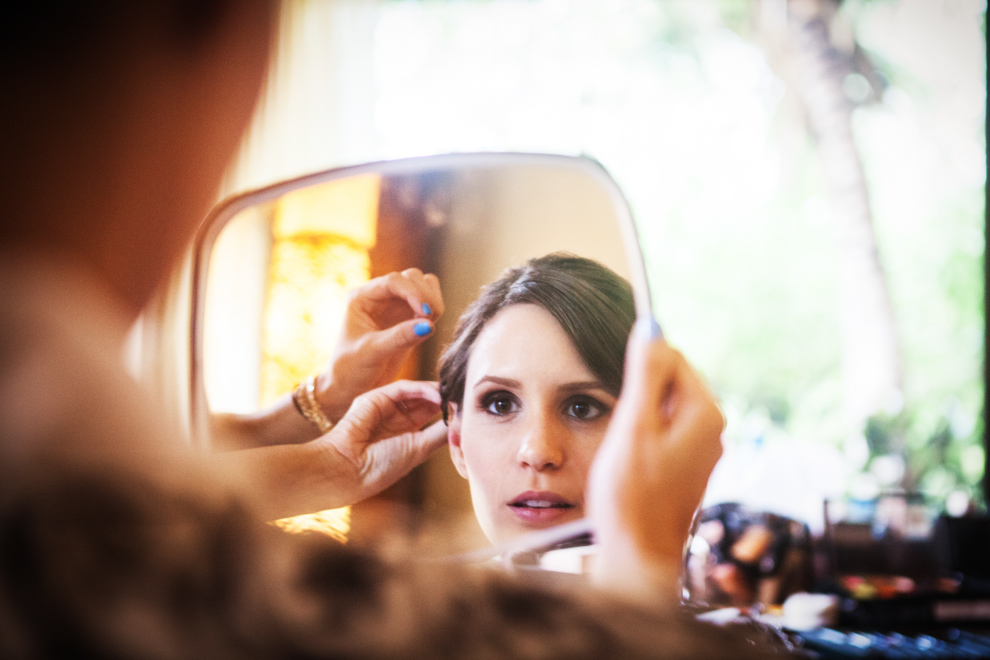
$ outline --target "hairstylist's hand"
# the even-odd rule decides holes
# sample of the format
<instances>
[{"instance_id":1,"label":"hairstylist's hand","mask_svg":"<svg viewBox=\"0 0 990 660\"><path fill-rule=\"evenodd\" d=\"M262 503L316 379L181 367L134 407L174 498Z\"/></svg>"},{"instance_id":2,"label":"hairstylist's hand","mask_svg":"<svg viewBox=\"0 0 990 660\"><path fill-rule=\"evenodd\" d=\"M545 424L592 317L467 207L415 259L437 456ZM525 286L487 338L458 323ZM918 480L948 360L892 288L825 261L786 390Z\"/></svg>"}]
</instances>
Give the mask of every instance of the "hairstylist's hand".
<instances>
[{"instance_id":1,"label":"hairstylist's hand","mask_svg":"<svg viewBox=\"0 0 990 660\"><path fill-rule=\"evenodd\" d=\"M240 477L245 494L253 499L260 515L269 520L350 505L384 490L425 460L435 450L446 443L446 427L440 422L422 430L423 425L439 415L439 393L436 383L399 381L358 396L348 412L330 432L314 440L298 444L283 444L215 454L214 459L224 474Z\"/></svg>"},{"instance_id":2,"label":"hairstylist's hand","mask_svg":"<svg viewBox=\"0 0 990 660\"><path fill-rule=\"evenodd\" d=\"M315 396L322 410L334 424L344 416L354 399L365 392L393 381L411 350L434 333L434 321L444 312L438 279L415 268L372 279L352 292L336 349L327 366L315 379ZM319 435L318 429L300 414L290 394L286 394L268 408L253 415L215 414L210 417L213 446L226 449L245 449L310 442Z\"/></svg>"},{"instance_id":3,"label":"hairstylist's hand","mask_svg":"<svg viewBox=\"0 0 990 660\"><path fill-rule=\"evenodd\" d=\"M595 579L602 585L657 604L677 603L677 580L693 516L701 501L712 470L722 453L720 436L725 422L710 392L682 355L638 326L631 337L627 353L623 389L608 430L590 471L588 488L589 508L600 550Z\"/></svg>"},{"instance_id":4,"label":"hairstylist's hand","mask_svg":"<svg viewBox=\"0 0 990 660\"><path fill-rule=\"evenodd\" d=\"M434 321L442 315L444 308L439 282L435 275L422 273L419 269L412 268L373 279L352 292L337 347L326 369L316 378L316 397L332 422L342 418L355 398L365 392L393 381L411 349L425 341L434 332Z\"/></svg>"},{"instance_id":5,"label":"hairstylist's hand","mask_svg":"<svg viewBox=\"0 0 990 660\"><path fill-rule=\"evenodd\" d=\"M446 428L441 421L419 430L440 413L440 397L436 382L397 381L359 396L335 428L315 442L326 450L333 488L346 496L347 504L367 498L385 489L425 460L438 448L446 443Z\"/></svg>"}]
</instances>

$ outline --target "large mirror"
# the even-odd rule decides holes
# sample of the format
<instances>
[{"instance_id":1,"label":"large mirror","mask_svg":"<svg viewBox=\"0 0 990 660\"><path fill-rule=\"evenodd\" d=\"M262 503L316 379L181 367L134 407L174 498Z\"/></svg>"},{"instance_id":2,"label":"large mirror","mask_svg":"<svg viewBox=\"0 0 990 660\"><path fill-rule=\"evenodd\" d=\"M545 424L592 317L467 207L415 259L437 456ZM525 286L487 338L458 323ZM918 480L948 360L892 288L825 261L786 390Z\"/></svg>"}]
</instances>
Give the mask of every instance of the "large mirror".
<instances>
[{"instance_id":1,"label":"large mirror","mask_svg":"<svg viewBox=\"0 0 990 660\"><path fill-rule=\"evenodd\" d=\"M201 445L210 446L210 417L222 413L251 414L293 389L304 378L323 369L333 349L350 291L371 278L412 267L438 275L446 308L433 336L403 368L403 377L435 380L437 359L461 313L483 286L511 266L552 252L563 251L600 261L633 283L638 317L651 315L647 284L629 210L615 183L600 165L590 159L504 153L500 154L459 154L392 161L323 172L237 196L218 206L201 228L195 246L191 368L193 433ZM444 486L444 479L432 479L418 490L426 508L464 508L462 485Z\"/></svg>"}]
</instances>

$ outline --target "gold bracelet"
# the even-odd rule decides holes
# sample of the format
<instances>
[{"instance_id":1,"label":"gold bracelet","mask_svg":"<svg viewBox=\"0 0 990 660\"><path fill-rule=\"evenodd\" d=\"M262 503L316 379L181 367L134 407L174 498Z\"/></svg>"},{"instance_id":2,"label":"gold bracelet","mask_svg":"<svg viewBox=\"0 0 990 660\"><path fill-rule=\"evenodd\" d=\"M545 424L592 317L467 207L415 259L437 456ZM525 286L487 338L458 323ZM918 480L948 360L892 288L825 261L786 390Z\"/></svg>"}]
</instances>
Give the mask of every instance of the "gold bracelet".
<instances>
[{"instance_id":1,"label":"gold bracelet","mask_svg":"<svg viewBox=\"0 0 990 660\"><path fill-rule=\"evenodd\" d=\"M321 434L325 434L333 428L334 424L327 418L315 397L315 376L310 376L298 385L292 393L293 402L303 417L313 424L319 430Z\"/></svg>"}]
</instances>

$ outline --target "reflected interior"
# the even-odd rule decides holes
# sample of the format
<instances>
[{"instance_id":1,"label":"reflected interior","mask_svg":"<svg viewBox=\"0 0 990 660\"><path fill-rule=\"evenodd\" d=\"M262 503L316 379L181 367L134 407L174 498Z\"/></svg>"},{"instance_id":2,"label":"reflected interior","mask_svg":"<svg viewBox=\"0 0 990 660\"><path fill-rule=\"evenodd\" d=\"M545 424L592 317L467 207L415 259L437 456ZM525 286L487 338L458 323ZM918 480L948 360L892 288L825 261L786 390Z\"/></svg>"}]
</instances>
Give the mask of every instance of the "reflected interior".
<instances>
[{"instance_id":1,"label":"reflected interior","mask_svg":"<svg viewBox=\"0 0 990 660\"><path fill-rule=\"evenodd\" d=\"M245 207L227 221L212 246L205 246L208 262L202 330L202 380L210 412L254 413L293 388L301 379L322 369L333 351L350 290L372 278L412 266L439 275L446 307L434 337L409 358L400 377L435 380L437 359L464 308L477 296L479 289L509 267L550 252L565 251L595 259L630 280L630 266L624 243L621 212L607 189L585 170L589 163L576 159L559 164L490 163L438 168L423 158L421 164L397 173L366 172L297 186L281 195ZM421 530L423 521L459 527L470 521L469 545L485 543L474 520L466 483L457 475L444 450L380 496L334 515L320 514L314 525L333 527L335 535L373 538L382 529ZM295 518L287 526L308 526Z\"/></svg>"}]
</instances>

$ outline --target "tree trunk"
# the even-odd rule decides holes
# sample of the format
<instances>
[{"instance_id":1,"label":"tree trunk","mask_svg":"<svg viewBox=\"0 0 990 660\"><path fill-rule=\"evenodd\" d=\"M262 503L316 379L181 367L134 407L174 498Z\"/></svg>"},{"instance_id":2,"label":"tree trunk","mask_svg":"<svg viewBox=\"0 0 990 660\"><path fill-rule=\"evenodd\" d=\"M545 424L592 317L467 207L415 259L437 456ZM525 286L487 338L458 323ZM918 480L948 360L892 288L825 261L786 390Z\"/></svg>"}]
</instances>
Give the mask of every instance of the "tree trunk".
<instances>
[{"instance_id":1,"label":"tree trunk","mask_svg":"<svg viewBox=\"0 0 990 660\"><path fill-rule=\"evenodd\" d=\"M786 12L786 20L763 21L765 26L779 26L775 61L787 84L801 99L810 129L815 138L831 204L838 257L838 297L842 344L843 400L845 413L852 430L859 431L868 417L900 403L902 393L902 368L894 316L884 272L879 258L867 183L852 131L852 104L845 94L843 85L848 75L854 71L855 42L851 40L845 51L837 47L829 26L838 3L834 0L791 0L773 2L764 0L762 8Z\"/></svg>"}]
</instances>

